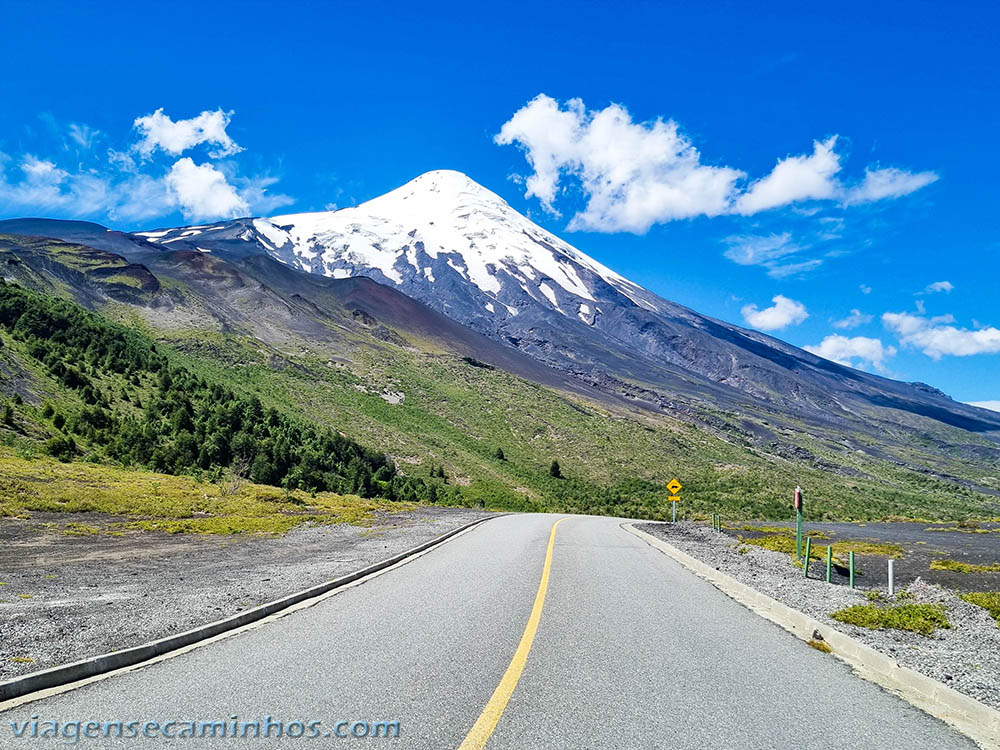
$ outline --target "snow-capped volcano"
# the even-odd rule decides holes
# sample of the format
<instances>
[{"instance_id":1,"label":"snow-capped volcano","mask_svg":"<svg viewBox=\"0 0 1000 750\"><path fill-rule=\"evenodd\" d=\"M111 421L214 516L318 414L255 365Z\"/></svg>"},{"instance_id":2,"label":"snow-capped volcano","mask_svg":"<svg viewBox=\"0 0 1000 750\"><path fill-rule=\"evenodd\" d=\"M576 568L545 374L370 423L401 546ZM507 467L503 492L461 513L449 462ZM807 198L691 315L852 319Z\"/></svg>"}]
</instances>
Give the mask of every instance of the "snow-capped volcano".
<instances>
[{"instance_id":1,"label":"snow-capped volcano","mask_svg":"<svg viewBox=\"0 0 1000 750\"><path fill-rule=\"evenodd\" d=\"M656 311L659 299L568 244L511 208L503 199L458 171L442 170L429 172L384 195L354 207L334 211L285 215L241 221L236 228L231 223L138 234L163 245L183 240L205 250L219 241L233 239L252 242L282 262L305 271L341 278L363 274L399 289L465 320L479 318L477 327L497 330L505 320L537 305L592 325L605 306L629 302ZM441 300L431 289L465 287L464 299Z\"/></svg>"},{"instance_id":2,"label":"snow-capped volcano","mask_svg":"<svg viewBox=\"0 0 1000 750\"><path fill-rule=\"evenodd\" d=\"M334 211L242 219L214 224L137 233L143 241L167 248L214 252L233 258L264 253L295 269L334 278L365 276L392 287L465 325L602 389L672 409L694 400L715 407L745 409L748 403L806 414L826 421L838 413L846 420L877 406L929 415L955 425L983 422L982 414L924 386L899 383L838 365L768 336L715 320L662 298L629 281L515 211L502 198L459 172L443 170L426 173L386 194L354 207Z\"/></svg>"},{"instance_id":3,"label":"snow-capped volcano","mask_svg":"<svg viewBox=\"0 0 1000 750\"><path fill-rule=\"evenodd\" d=\"M514 315L522 293L565 314L589 318L597 313L595 295L607 284L640 304L651 305L650 295L519 214L498 196L457 171L441 170L426 173L397 189L358 206L334 212L286 215L253 222L255 228L285 261L310 271L338 277L367 272L380 272L383 281L400 286L416 275L432 282L452 271L479 289L483 296L482 305L487 311L502 315L501 308Z\"/></svg>"}]
</instances>

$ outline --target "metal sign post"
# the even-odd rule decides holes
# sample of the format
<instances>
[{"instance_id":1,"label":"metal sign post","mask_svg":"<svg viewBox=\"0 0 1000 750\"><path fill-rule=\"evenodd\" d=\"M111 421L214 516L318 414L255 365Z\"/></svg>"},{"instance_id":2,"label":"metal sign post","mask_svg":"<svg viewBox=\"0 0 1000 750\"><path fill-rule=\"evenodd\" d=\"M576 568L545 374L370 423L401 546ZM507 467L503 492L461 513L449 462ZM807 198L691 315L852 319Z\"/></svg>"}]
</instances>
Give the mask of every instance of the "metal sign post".
<instances>
[{"instance_id":1,"label":"metal sign post","mask_svg":"<svg viewBox=\"0 0 1000 750\"><path fill-rule=\"evenodd\" d=\"M682 485L677 478L673 478L667 483L666 487L671 494L669 499L672 503L672 522L676 523L677 507L677 503L680 502L680 497L677 493L682 489Z\"/></svg>"}]
</instances>

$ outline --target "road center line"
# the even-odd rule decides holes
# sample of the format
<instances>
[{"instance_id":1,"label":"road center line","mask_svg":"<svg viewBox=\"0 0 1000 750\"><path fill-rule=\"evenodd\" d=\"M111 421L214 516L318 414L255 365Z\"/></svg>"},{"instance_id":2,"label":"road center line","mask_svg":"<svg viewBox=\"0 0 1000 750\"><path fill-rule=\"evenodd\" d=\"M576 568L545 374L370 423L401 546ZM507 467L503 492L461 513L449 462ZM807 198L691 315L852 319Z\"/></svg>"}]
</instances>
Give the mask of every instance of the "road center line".
<instances>
[{"instance_id":1,"label":"road center line","mask_svg":"<svg viewBox=\"0 0 1000 750\"><path fill-rule=\"evenodd\" d=\"M500 682L474 725L460 746L458 750L482 750L493 733L520 679L536 633L544 605L549 580L556 529L564 519L560 519L552 526L540 581L533 607L521 639L512 659Z\"/></svg>"}]
</instances>

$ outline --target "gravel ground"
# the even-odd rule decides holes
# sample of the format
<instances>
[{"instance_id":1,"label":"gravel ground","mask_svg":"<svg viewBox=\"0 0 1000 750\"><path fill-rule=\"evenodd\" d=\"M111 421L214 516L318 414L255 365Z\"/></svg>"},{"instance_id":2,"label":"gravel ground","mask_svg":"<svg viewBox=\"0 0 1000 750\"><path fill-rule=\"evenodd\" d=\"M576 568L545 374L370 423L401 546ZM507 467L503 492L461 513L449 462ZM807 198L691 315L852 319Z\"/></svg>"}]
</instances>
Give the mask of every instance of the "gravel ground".
<instances>
[{"instance_id":1,"label":"gravel ground","mask_svg":"<svg viewBox=\"0 0 1000 750\"><path fill-rule=\"evenodd\" d=\"M36 513L31 520L3 519L0 525L0 672L0 681L79 659L140 644L210 622L381 561L489 513L471 509L424 507L412 511L378 514L373 525L362 527L346 525L297 528L281 538L174 535L138 532L122 536L69 536L46 527L45 522L96 521L96 513L83 518Z\"/></svg>"},{"instance_id":2,"label":"gravel ground","mask_svg":"<svg viewBox=\"0 0 1000 750\"><path fill-rule=\"evenodd\" d=\"M731 536L713 532L709 527L689 522L672 524L643 524L637 527L659 537L685 552L748 585L894 658L898 663L942 682L995 708L1000 709L1000 627L986 610L962 600L948 589L917 579L906 587L917 602L940 603L945 605L952 629L938 630L930 637L899 630L871 630L842 623L829 618L830 613L851 605L868 603L864 589L850 590L847 586L828 584L821 580L803 578L801 569L793 566L788 555L750 546L745 554L738 552L739 543ZM859 565L884 565L884 558L859 558ZM813 563L813 576L820 576L822 564Z\"/></svg>"}]
</instances>

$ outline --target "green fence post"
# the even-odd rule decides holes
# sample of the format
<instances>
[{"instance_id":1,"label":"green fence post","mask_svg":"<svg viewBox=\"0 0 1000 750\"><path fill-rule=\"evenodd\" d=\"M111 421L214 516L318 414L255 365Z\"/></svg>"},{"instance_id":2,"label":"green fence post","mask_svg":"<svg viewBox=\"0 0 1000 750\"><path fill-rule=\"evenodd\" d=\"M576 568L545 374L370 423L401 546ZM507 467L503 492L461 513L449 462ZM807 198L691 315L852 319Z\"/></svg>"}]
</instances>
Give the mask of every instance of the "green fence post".
<instances>
[{"instance_id":1,"label":"green fence post","mask_svg":"<svg viewBox=\"0 0 1000 750\"><path fill-rule=\"evenodd\" d=\"M811 551L811 537L807 537L805 547L805 555L803 564L804 576L806 578L808 578L809 567L809 563Z\"/></svg>"},{"instance_id":2,"label":"green fence post","mask_svg":"<svg viewBox=\"0 0 1000 750\"><path fill-rule=\"evenodd\" d=\"M852 550L849 554L849 584L851 589L855 589L855 554Z\"/></svg>"},{"instance_id":3,"label":"green fence post","mask_svg":"<svg viewBox=\"0 0 1000 750\"><path fill-rule=\"evenodd\" d=\"M826 582L829 583L831 582L832 565L832 543L827 546L826 563Z\"/></svg>"}]
</instances>

